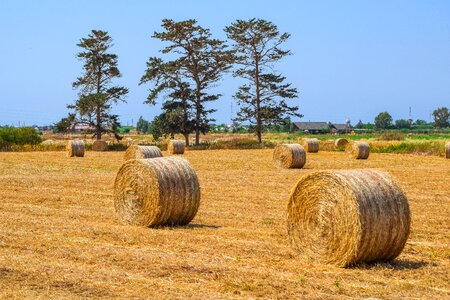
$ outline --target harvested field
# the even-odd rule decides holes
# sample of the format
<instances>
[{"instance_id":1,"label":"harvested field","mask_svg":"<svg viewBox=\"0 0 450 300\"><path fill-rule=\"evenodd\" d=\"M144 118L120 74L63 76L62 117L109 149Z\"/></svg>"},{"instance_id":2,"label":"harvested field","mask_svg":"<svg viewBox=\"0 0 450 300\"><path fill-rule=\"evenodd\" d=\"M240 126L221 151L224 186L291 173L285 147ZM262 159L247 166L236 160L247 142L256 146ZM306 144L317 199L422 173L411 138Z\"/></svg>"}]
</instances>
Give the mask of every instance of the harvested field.
<instances>
[{"instance_id":1,"label":"harvested field","mask_svg":"<svg viewBox=\"0 0 450 300\"><path fill-rule=\"evenodd\" d=\"M114 176L123 162L123 152L87 152L82 159L67 158L65 152L40 152L0 153L0 280L0 298L132 298L136 299L159 298L198 298L209 299L232 298L412 298L433 299L450 297L450 184L450 161L439 157L372 153L368 160L356 160L341 152L322 152L310 154L303 169L278 169L272 164L272 149L253 150L188 151L184 155L198 175L202 193L201 207L189 226L154 229L122 225L115 215L113 197ZM364 265L347 269L309 263L289 245L286 226L286 204L291 189L301 176L314 170L333 169L356 169L377 168L390 173L407 194L411 211L411 233L403 251L395 262L373 265Z\"/></svg>"}]
</instances>

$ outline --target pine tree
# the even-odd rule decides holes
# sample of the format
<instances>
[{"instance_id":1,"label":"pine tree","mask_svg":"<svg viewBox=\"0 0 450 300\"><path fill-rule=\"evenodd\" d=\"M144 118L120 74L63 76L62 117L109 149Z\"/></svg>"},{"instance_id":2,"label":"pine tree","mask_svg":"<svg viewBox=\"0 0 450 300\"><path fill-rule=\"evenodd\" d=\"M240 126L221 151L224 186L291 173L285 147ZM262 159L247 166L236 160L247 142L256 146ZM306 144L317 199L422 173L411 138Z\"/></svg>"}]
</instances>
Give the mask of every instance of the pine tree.
<instances>
[{"instance_id":1,"label":"pine tree","mask_svg":"<svg viewBox=\"0 0 450 300\"><path fill-rule=\"evenodd\" d=\"M280 34L276 25L271 22L259 19L251 19L247 21L239 20L224 29L228 37L234 41L233 47L236 52L239 68L234 72L234 76L246 79L249 82L240 86L234 97L237 101L240 107L237 117L237 121L249 121L253 124L259 143L262 143L262 130L264 125L273 125L282 124L284 119L288 116L292 116L303 117L297 112L299 107L293 106L288 106L285 99L297 98L297 90L292 87L290 83L285 83L285 77L273 71L274 64L284 57L290 55L290 51L281 49L280 45L284 43L290 36L288 33Z\"/></svg>"},{"instance_id":2,"label":"pine tree","mask_svg":"<svg viewBox=\"0 0 450 300\"><path fill-rule=\"evenodd\" d=\"M168 19L164 19L162 25L164 31L154 33L153 37L170 44L160 51L164 54L169 54L177 57L170 65L179 69L181 78L192 87L192 102L194 113L194 118L195 144L198 145L200 133L206 133L209 129L209 123L213 120L208 116L216 110L210 109L206 109L205 104L208 102L218 100L221 95L207 92L211 87L221 79L223 73L230 69L235 57L233 51L227 49L225 42L217 39L213 39L210 30L197 25L197 21L192 19L178 22Z\"/></svg>"},{"instance_id":3,"label":"pine tree","mask_svg":"<svg viewBox=\"0 0 450 300\"><path fill-rule=\"evenodd\" d=\"M121 76L118 66L118 55L107 52L112 46L112 39L106 31L93 30L86 38L82 38L77 46L84 50L77 54L77 58L83 62L84 73L73 83L73 87L79 89L79 98L74 104L67 107L74 110L76 114L76 123L83 124L95 127L95 135L97 140L100 140L103 133L114 133L117 137L118 116L110 113L112 106L120 101L125 102L124 98L128 91L125 87L112 85L112 79L117 78Z\"/></svg>"}]
</instances>

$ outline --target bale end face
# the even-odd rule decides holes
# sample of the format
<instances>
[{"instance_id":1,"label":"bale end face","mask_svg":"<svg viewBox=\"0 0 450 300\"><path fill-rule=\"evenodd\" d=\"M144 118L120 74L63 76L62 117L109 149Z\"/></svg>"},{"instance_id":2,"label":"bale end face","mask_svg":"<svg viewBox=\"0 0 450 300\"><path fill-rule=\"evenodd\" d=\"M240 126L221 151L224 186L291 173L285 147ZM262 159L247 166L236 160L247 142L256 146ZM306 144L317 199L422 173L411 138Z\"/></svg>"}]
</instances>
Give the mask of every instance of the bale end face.
<instances>
[{"instance_id":1,"label":"bale end face","mask_svg":"<svg viewBox=\"0 0 450 300\"><path fill-rule=\"evenodd\" d=\"M390 261L400 254L407 240L410 229L410 214L408 202L404 194L392 178L388 174L375 170L344 170L340 171L321 171L312 173L303 177L293 188L288 203L288 233L292 246L312 261L344 267L360 263L366 263Z\"/></svg>"},{"instance_id":2,"label":"bale end face","mask_svg":"<svg viewBox=\"0 0 450 300\"><path fill-rule=\"evenodd\" d=\"M178 157L159 157L161 158L143 159L134 159L126 161L119 170L116 177L114 187L114 203L116 212L120 220L125 224L154 227L155 226L163 226L186 225L194 218L198 210L200 203L200 188L197 176L194 170L186 160Z\"/></svg>"},{"instance_id":3,"label":"bale end face","mask_svg":"<svg viewBox=\"0 0 450 300\"><path fill-rule=\"evenodd\" d=\"M100 140L96 140L92 145L92 150L95 151L100 151L100 152L104 151L108 151L108 143L105 141Z\"/></svg>"},{"instance_id":4,"label":"bale end face","mask_svg":"<svg viewBox=\"0 0 450 300\"><path fill-rule=\"evenodd\" d=\"M366 159L369 157L370 151L370 146L367 142L363 142L355 141L357 142L348 143L346 147L346 152L350 154L353 158L360 159Z\"/></svg>"},{"instance_id":5,"label":"bale end face","mask_svg":"<svg viewBox=\"0 0 450 300\"><path fill-rule=\"evenodd\" d=\"M315 138L303 138L300 143L303 148L304 148L306 152L311 153L317 153L319 150L319 140Z\"/></svg>"},{"instance_id":6,"label":"bale end face","mask_svg":"<svg viewBox=\"0 0 450 300\"><path fill-rule=\"evenodd\" d=\"M67 143L66 148L68 158L69 157L84 157L85 150L85 146L84 141L80 140L69 140Z\"/></svg>"},{"instance_id":7,"label":"bale end face","mask_svg":"<svg viewBox=\"0 0 450 300\"><path fill-rule=\"evenodd\" d=\"M181 140L170 140L167 147L169 154L184 154L185 150L185 142Z\"/></svg>"},{"instance_id":8,"label":"bale end face","mask_svg":"<svg viewBox=\"0 0 450 300\"><path fill-rule=\"evenodd\" d=\"M273 159L276 166L283 168L301 168L305 165L306 159L306 155L305 151L301 145L297 144L280 144L275 147L273 154Z\"/></svg>"},{"instance_id":9,"label":"bale end face","mask_svg":"<svg viewBox=\"0 0 450 300\"><path fill-rule=\"evenodd\" d=\"M337 150L341 150L341 151L345 149L345 148L349 142L347 139L343 138L340 138L335 141L335 149Z\"/></svg>"}]
</instances>

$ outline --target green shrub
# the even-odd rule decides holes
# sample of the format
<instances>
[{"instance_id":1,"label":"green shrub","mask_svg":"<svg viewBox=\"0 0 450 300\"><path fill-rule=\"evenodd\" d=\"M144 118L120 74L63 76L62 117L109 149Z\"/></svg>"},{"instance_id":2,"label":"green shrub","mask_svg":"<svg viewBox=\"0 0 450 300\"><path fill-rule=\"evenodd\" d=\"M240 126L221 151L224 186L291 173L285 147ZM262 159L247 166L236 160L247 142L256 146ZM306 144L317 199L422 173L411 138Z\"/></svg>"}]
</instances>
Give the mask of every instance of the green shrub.
<instances>
[{"instance_id":1,"label":"green shrub","mask_svg":"<svg viewBox=\"0 0 450 300\"><path fill-rule=\"evenodd\" d=\"M41 137L38 132L34 128L28 127L14 128L16 127L2 127L0 130L0 146L2 149L7 148L13 145L23 145L27 144L30 145L34 145L38 144L42 141Z\"/></svg>"}]
</instances>

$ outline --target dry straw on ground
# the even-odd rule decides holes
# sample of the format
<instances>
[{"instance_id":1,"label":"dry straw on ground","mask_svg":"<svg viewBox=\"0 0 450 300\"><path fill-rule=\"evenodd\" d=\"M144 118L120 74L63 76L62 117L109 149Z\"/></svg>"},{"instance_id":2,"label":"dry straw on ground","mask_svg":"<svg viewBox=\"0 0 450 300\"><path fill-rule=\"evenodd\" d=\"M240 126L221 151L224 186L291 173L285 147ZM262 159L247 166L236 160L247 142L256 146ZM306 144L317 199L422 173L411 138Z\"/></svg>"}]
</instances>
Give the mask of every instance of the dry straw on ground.
<instances>
[{"instance_id":1,"label":"dry straw on ground","mask_svg":"<svg viewBox=\"0 0 450 300\"><path fill-rule=\"evenodd\" d=\"M114 189L114 201L116 213L122 222L126 224L146 226L182 225L186 225L193 219L197 212L200 204L200 188L197 175L186 159L175 157L162 157L160 158L130 160L124 163L118 172L115 180Z\"/></svg>"},{"instance_id":2,"label":"dry straw on ground","mask_svg":"<svg viewBox=\"0 0 450 300\"><path fill-rule=\"evenodd\" d=\"M313 153L317 153L319 150L319 140L315 138L305 138L301 139L301 144L305 150L306 152Z\"/></svg>"},{"instance_id":3,"label":"dry straw on ground","mask_svg":"<svg viewBox=\"0 0 450 300\"><path fill-rule=\"evenodd\" d=\"M68 157L84 157L85 147L84 141L80 140L68 140L66 148Z\"/></svg>"},{"instance_id":4,"label":"dry straw on ground","mask_svg":"<svg viewBox=\"0 0 450 300\"><path fill-rule=\"evenodd\" d=\"M344 267L363 262L380 262L389 261L397 257L401 252L409 235L410 227L410 213L407 198L389 174L380 171L367 169L363 170L319 171L305 176L296 184L291 193L288 204L288 232L292 245L300 252L314 261Z\"/></svg>"},{"instance_id":5,"label":"dry straw on ground","mask_svg":"<svg viewBox=\"0 0 450 300\"><path fill-rule=\"evenodd\" d=\"M350 142L346 139L344 138L340 138L335 141L335 149L340 150L345 149L346 145Z\"/></svg>"},{"instance_id":6,"label":"dry straw on ground","mask_svg":"<svg viewBox=\"0 0 450 300\"><path fill-rule=\"evenodd\" d=\"M168 148L167 149L170 155L171 154L184 154L185 148L185 142L181 140L170 140L168 144Z\"/></svg>"},{"instance_id":7,"label":"dry straw on ground","mask_svg":"<svg viewBox=\"0 0 450 300\"><path fill-rule=\"evenodd\" d=\"M132 145L127 148L127 149L124 155L124 160L136 159L151 158L162 157L163 155L161 151L158 147L154 146L146 146Z\"/></svg>"},{"instance_id":8,"label":"dry straw on ground","mask_svg":"<svg viewBox=\"0 0 450 300\"><path fill-rule=\"evenodd\" d=\"M99 140L97 140L93 142L92 146L92 150L95 151L107 151L108 149L108 143L105 141Z\"/></svg>"},{"instance_id":9,"label":"dry straw on ground","mask_svg":"<svg viewBox=\"0 0 450 300\"><path fill-rule=\"evenodd\" d=\"M350 154L353 157L357 159L366 159L369 157L370 151L370 147L368 143L366 142L354 141L356 142L348 143L346 147L346 152Z\"/></svg>"},{"instance_id":10,"label":"dry straw on ground","mask_svg":"<svg viewBox=\"0 0 450 300\"><path fill-rule=\"evenodd\" d=\"M450 142L447 142L445 146L446 158L449 159L450 159Z\"/></svg>"},{"instance_id":11,"label":"dry straw on ground","mask_svg":"<svg viewBox=\"0 0 450 300\"><path fill-rule=\"evenodd\" d=\"M275 147L273 154L273 159L276 165L283 168L301 168L305 165L306 159L306 153L303 147L299 144L280 144Z\"/></svg>"}]
</instances>

